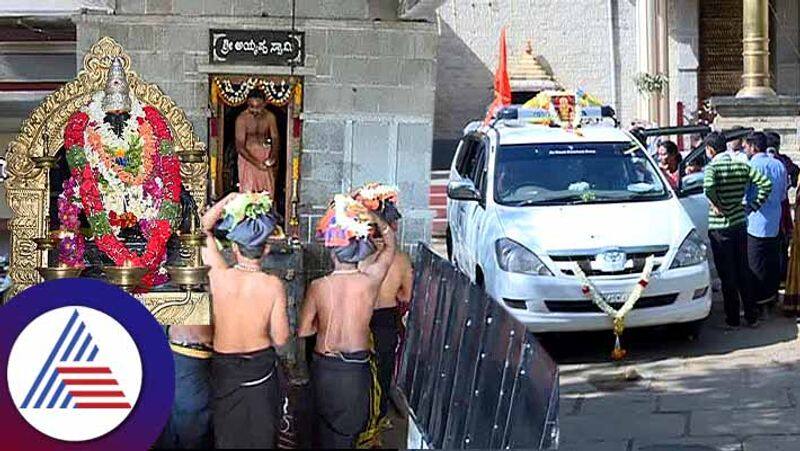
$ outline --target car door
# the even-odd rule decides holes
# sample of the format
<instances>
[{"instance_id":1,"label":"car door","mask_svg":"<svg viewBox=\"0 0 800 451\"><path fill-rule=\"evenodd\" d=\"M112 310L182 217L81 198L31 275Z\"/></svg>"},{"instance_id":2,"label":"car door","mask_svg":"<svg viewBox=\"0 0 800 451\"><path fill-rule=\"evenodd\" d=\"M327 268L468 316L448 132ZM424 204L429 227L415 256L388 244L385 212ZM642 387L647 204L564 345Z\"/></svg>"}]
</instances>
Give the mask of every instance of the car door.
<instances>
[{"instance_id":1,"label":"car door","mask_svg":"<svg viewBox=\"0 0 800 451\"><path fill-rule=\"evenodd\" d=\"M475 153L475 163L468 176L475 186L481 193L482 197L481 201L465 202L463 218L464 224L463 230L465 235L464 238L465 259L463 260L466 265L462 268L475 282L479 253L478 244L483 222L483 216L485 212L485 199L486 161L488 153L488 144L485 138L476 140Z\"/></svg>"},{"instance_id":2,"label":"car door","mask_svg":"<svg viewBox=\"0 0 800 451\"><path fill-rule=\"evenodd\" d=\"M449 252L448 256L451 261L456 261L455 256L456 252L454 248L455 244L455 237L457 226L457 217L456 213L458 209L459 201L451 198L447 195L446 202L446 209L447 227ZM461 176L459 172L460 165L463 160L466 150L468 141L467 137L463 137L459 142L452 162L448 179L448 184L454 182L461 180Z\"/></svg>"},{"instance_id":3,"label":"car door","mask_svg":"<svg viewBox=\"0 0 800 451\"><path fill-rule=\"evenodd\" d=\"M708 222L709 202L703 191L703 173L699 172L684 176L681 184L682 188L680 194L680 202L694 224L697 231L702 237L706 238L708 230Z\"/></svg>"},{"instance_id":4,"label":"car door","mask_svg":"<svg viewBox=\"0 0 800 451\"><path fill-rule=\"evenodd\" d=\"M465 234L465 221L464 217L466 208L472 202L450 199L448 197L448 218L451 228L452 246L454 259L460 268L465 256L464 242ZM462 146L456 161L456 168L455 173L451 174L454 180L461 180L467 178L474 165L476 146L476 141L471 135L464 138Z\"/></svg>"},{"instance_id":5,"label":"car door","mask_svg":"<svg viewBox=\"0 0 800 451\"><path fill-rule=\"evenodd\" d=\"M702 169L706 162L705 150L702 148L698 148L690 152L680 164L679 169L681 176L677 192L681 203L687 213L694 224L697 231L705 241L708 239L708 221L709 203L704 193L703 188L704 173ZM686 167L692 167L696 168L694 172L687 174Z\"/></svg>"}]
</instances>

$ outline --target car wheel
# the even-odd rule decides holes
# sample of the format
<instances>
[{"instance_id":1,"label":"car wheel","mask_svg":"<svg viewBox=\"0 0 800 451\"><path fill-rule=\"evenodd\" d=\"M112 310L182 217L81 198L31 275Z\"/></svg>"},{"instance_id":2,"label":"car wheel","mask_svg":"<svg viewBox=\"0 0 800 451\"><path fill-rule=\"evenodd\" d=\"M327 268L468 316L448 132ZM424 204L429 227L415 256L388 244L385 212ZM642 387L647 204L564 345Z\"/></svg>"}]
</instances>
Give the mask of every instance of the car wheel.
<instances>
[{"instance_id":1,"label":"car wheel","mask_svg":"<svg viewBox=\"0 0 800 451\"><path fill-rule=\"evenodd\" d=\"M674 328L677 333L682 337L684 337L691 341L699 340L705 320L698 320L689 322L677 324Z\"/></svg>"}]
</instances>

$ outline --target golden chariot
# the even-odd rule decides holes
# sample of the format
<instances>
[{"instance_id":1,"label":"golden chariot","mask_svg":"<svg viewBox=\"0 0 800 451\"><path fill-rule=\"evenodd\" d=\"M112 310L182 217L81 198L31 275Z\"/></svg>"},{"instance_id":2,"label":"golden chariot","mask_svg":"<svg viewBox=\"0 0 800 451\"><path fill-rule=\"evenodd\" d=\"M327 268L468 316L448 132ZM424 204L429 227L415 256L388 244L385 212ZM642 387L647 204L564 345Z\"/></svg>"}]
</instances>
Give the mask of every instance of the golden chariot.
<instances>
[{"instance_id":1,"label":"golden chariot","mask_svg":"<svg viewBox=\"0 0 800 451\"><path fill-rule=\"evenodd\" d=\"M10 222L11 245L9 275L13 283L6 297L11 297L23 290L42 281L43 268L48 266L47 253L52 247L45 238L49 233L50 189L49 170L54 164L56 154L63 146L65 125L70 116L91 100L92 94L104 88L109 68L116 57L121 58L131 91L139 100L153 106L164 116L173 135L175 152L180 157L182 182L201 212L206 203L209 163L205 146L195 135L191 124L182 110L156 84L149 84L131 69L131 60L119 44L109 37L104 37L91 47L76 78L50 95L34 110L23 124L19 135L10 143L6 157L8 178L5 182L8 204L13 213ZM135 295L154 315L163 324L210 324L210 305L208 292L199 286L179 285L181 287L166 291L153 291ZM199 240L188 239L196 245L192 259L199 265Z\"/></svg>"}]
</instances>

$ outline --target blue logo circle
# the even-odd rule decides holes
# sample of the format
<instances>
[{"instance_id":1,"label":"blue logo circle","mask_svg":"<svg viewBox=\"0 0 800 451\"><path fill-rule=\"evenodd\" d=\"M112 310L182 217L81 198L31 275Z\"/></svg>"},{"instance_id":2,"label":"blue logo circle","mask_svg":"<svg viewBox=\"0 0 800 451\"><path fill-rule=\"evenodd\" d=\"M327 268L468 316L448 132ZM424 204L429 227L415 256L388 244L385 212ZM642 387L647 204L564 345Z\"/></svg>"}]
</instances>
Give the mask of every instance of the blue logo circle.
<instances>
[{"instance_id":1,"label":"blue logo circle","mask_svg":"<svg viewBox=\"0 0 800 451\"><path fill-rule=\"evenodd\" d=\"M46 282L23 291L0 308L0 361L4 362L0 374L0 423L5 427L4 448L36 450L68 449L83 450L145 450L154 443L166 423L173 403L175 386L173 357L162 327L138 300L115 286L94 279L65 279Z\"/></svg>"}]
</instances>

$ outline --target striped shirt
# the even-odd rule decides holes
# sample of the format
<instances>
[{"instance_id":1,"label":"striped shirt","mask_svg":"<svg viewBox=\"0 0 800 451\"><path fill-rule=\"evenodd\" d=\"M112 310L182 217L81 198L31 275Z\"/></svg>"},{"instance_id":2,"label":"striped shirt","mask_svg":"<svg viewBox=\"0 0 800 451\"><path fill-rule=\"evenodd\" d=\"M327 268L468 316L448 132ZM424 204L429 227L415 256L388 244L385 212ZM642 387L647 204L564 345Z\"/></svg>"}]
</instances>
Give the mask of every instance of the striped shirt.
<instances>
[{"instance_id":1,"label":"striped shirt","mask_svg":"<svg viewBox=\"0 0 800 451\"><path fill-rule=\"evenodd\" d=\"M749 183L753 184L757 191L749 206L751 210L758 211L771 192L772 183L765 175L751 168L749 164L737 160L727 153L720 153L706 166L704 177L704 191L711 204L719 210L720 214L715 213L713 207L709 212L709 230L730 228L746 223L745 207L742 201Z\"/></svg>"}]
</instances>

